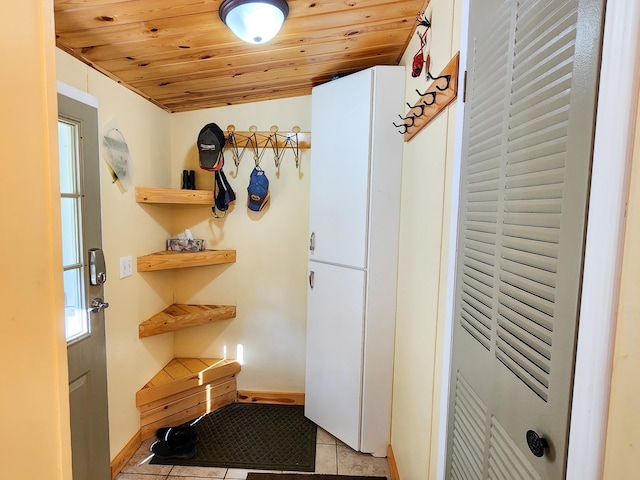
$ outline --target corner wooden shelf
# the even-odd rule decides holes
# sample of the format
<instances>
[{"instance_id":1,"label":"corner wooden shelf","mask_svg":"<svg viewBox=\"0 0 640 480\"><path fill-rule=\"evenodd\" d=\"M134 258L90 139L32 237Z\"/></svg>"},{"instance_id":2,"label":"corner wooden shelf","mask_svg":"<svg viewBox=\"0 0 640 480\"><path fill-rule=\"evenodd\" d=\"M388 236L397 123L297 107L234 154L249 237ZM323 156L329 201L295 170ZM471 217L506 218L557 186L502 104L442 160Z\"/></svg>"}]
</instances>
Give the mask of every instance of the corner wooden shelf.
<instances>
[{"instance_id":1,"label":"corner wooden shelf","mask_svg":"<svg viewBox=\"0 0 640 480\"><path fill-rule=\"evenodd\" d=\"M136 203L161 204L174 204L197 205L214 205L213 191L203 190L187 190L162 188L136 187Z\"/></svg>"},{"instance_id":2,"label":"corner wooden shelf","mask_svg":"<svg viewBox=\"0 0 640 480\"><path fill-rule=\"evenodd\" d=\"M236 250L202 250L204 251L192 252L162 251L143 256L137 257L137 272L145 272L172 269L220 264L235 263L236 259Z\"/></svg>"},{"instance_id":3,"label":"corner wooden shelf","mask_svg":"<svg viewBox=\"0 0 640 480\"><path fill-rule=\"evenodd\" d=\"M174 358L141 389L136 394L136 404L140 412L141 439L145 440L154 437L159 428L167 426L178 425L235 402L237 394L236 376L241 370L240 364L234 360L207 358Z\"/></svg>"},{"instance_id":4,"label":"corner wooden shelf","mask_svg":"<svg viewBox=\"0 0 640 480\"><path fill-rule=\"evenodd\" d=\"M139 338L143 338L205 324L217 321L230 319L235 317L236 313L236 307L231 305L199 305L173 304L150 318L139 325Z\"/></svg>"},{"instance_id":5,"label":"corner wooden shelf","mask_svg":"<svg viewBox=\"0 0 640 480\"><path fill-rule=\"evenodd\" d=\"M225 305L197 305L173 304L143 322L139 326L139 338L147 337L205 324L216 321L234 318L236 314L236 307ZM195 252L162 251L137 257L137 272L144 272L232 263L236 262L236 250L204 250ZM143 187L136 187L136 203L171 205L206 205L210 206L214 204L213 192L202 190L189 190Z\"/></svg>"}]
</instances>

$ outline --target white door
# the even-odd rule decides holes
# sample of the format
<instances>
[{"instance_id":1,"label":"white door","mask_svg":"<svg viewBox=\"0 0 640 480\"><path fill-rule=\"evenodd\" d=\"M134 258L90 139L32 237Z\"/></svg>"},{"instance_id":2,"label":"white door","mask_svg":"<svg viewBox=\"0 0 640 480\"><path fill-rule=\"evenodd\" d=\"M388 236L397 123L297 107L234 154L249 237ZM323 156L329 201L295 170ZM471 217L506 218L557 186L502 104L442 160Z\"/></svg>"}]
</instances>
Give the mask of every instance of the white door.
<instances>
[{"instance_id":1,"label":"white door","mask_svg":"<svg viewBox=\"0 0 640 480\"><path fill-rule=\"evenodd\" d=\"M310 171L310 259L361 268L366 267L367 211L368 199L371 102L373 71L370 69L315 87L312 98L312 126L314 141Z\"/></svg>"},{"instance_id":2,"label":"white door","mask_svg":"<svg viewBox=\"0 0 640 480\"><path fill-rule=\"evenodd\" d=\"M572 380L594 122L603 10L603 0L471 0L466 108L460 207L453 350L447 450L447 479L562 479L565 471Z\"/></svg>"},{"instance_id":3,"label":"white door","mask_svg":"<svg viewBox=\"0 0 640 480\"><path fill-rule=\"evenodd\" d=\"M309 262L306 374L305 393L305 416L356 450L360 450L363 339L364 333L364 303L365 271L315 262Z\"/></svg>"},{"instance_id":4,"label":"white door","mask_svg":"<svg viewBox=\"0 0 640 480\"><path fill-rule=\"evenodd\" d=\"M59 117L58 121L64 281L65 305L65 323L67 340L73 476L73 480L107 480L111 478L109 449L104 314L105 309L103 286L106 276L101 253L101 229L97 110L90 106L58 94Z\"/></svg>"}]
</instances>

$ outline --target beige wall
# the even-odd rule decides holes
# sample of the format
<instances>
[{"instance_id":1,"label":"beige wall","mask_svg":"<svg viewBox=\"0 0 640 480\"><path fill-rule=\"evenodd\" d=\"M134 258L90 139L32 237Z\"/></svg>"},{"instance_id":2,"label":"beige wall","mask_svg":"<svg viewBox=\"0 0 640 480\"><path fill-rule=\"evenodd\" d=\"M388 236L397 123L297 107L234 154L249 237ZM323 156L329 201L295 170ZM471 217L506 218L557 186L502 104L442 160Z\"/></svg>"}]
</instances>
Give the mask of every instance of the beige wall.
<instances>
[{"instance_id":1,"label":"beige wall","mask_svg":"<svg viewBox=\"0 0 640 480\"><path fill-rule=\"evenodd\" d=\"M176 300L183 302L232 304L237 305L237 317L233 319L175 333L175 355L182 356L223 357L225 349L228 358L236 358L237 345L243 345L244 363L237 382L240 389L304 392L308 210L310 149L300 150L300 169L296 168L293 152L286 152L279 169L276 169L271 149L265 152L260 164L270 182L270 203L261 213L249 211L246 205L250 173L255 165L252 152L246 151L237 169L229 151L225 155L225 173L238 199L223 219L214 219L209 208L175 212L173 235L189 227L196 238L204 238L209 248L227 248L237 250L237 261L234 265L184 270L175 273L174 288ZM311 131L311 97L307 96L175 114L171 116L172 185L178 188L182 169L196 169L196 187L204 189L212 189L213 174L199 169L196 139L199 131L207 123L216 123L224 130L232 123L240 132L255 124L260 131L268 131L273 124L286 133L296 124L304 131Z\"/></svg>"},{"instance_id":2,"label":"beige wall","mask_svg":"<svg viewBox=\"0 0 640 480\"><path fill-rule=\"evenodd\" d=\"M138 256L158 250L157 239L166 237L170 219L169 212L158 209L151 212L135 203L135 189L124 190L119 182L113 183L110 169L101 154L100 166L103 248L106 257L108 278L105 288L105 298L111 306L105 311L106 324L109 412L111 456L115 456L139 429L139 413L135 405L135 393L173 357L173 340L170 334L150 338L142 341L138 339L138 324L172 302L171 285L159 278L137 274L123 279L119 279L119 258L127 255ZM152 104L65 53L57 49L57 79L98 98L99 129L109 125L116 126L124 136L128 144L134 166L134 181L135 185L170 186L170 115Z\"/></svg>"},{"instance_id":3,"label":"beige wall","mask_svg":"<svg viewBox=\"0 0 640 480\"><path fill-rule=\"evenodd\" d=\"M238 380L241 389L303 392L306 312L306 242L308 219L308 185L309 150L302 150L300 169L296 169L292 152L287 152L278 171L275 167L272 153L266 152L262 165L270 181L271 205L262 213L249 213L246 207L246 189L254 160L248 150L237 170L229 153L226 157L225 171L238 199L225 219L213 219L210 207L176 207L136 204L133 187L126 192L119 183L114 184L106 162L101 160L101 180L103 241L109 275L105 296L110 305L106 313L111 457L115 456L139 429L139 414L135 404L135 393L174 356L222 357L226 345L227 358L235 358L238 344L243 344L245 364ZM304 131L310 131L310 97L305 97L170 115L58 49L57 54L57 79L98 97L100 128L115 124L127 140L134 165L134 186L180 188L182 169L196 169L196 184L198 189L212 189L213 174L199 169L196 142L198 131L207 123L216 121L223 129L230 123L245 131L253 124L266 131L274 124L286 131L296 124ZM119 258L127 255L138 256L164 249L166 239L189 227L197 238L205 238L208 248L237 249L236 264L174 271L139 273L124 279L119 279ZM236 319L174 333L138 339L138 324L174 302L233 304L237 306Z\"/></svg>"},{"instance_id":4,"label":"beige wall","mask_svg":"<svg viewBox=\"0 0 640 480\"><path fill-rule=\"evenodd\" d=\"M451 192L455 146L456 108L454 103L408 143L404 145L398 291L392 422L392 446L401 479L420 479L435 478L440 408L442 357L448 260ZM428 9L432 14L432 30L430 42L431 70L434 75L440 72L459 49L461 1L432 0ZM418 78L410 77L412 61L421 44L415 34L402 60L402 64L407 66L406 101L413 105L417 99L416 87L423 92L428 85L423 74Z\"/></svg>"},{"instance_id":5,"label":"beige wall","mask_svg":"<svg viewBox=\"0 0 640 480\"><path fill-rule=\"evenodd\" d=\"M640 105L639 105L636 122L635 142L631 170L631 179L628 205L619 301L614 353L611 391L605 457L605 468L603 478L608 480L637 478L639 469L638 450L640 446L640 387L638 381L640 377L640 330L637 325L640 314L640 298L638 294L640 287Z\"/></svg>"},{"instance_id":6,"label":"beige wall","mask_svg":"<svg viewBox=\"0 0 640 480\"><path fill-rule=\"evenodd\" d=\"M64 319L57 151L57 109L54 54L53 3L48 1L32 1L4 5L0 25L0 61L4 67L0 82L2 110L0 117L0 149L2 161L0 180L0 223L3 227L0 242L0 302L3 306L0 321L0 358L2 385L0 400L0 427L3 437L0 441L0 478L24 478L71 479L71 460Z\"/></svg>"}]
</instances>

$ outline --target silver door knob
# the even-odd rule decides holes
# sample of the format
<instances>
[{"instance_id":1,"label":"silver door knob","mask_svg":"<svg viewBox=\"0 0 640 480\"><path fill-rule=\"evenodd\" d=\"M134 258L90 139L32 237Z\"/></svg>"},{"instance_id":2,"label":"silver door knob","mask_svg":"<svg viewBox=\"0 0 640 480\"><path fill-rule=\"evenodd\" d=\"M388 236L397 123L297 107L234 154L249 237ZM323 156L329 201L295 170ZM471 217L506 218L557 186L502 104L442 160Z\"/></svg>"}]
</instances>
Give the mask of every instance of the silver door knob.
<instances>
[{"instance_id":1,"label":"silver door knob","mask_svg":"<svg viewBox=\"0 0 640 480\"><path fill-rule=\"evenodd\" d=\"M91 303L91 308L89 308L89 312L96 312L105 309L109 307L109 303L105 302L100 298L94 298Z\"/></svg>"}]
</instances>

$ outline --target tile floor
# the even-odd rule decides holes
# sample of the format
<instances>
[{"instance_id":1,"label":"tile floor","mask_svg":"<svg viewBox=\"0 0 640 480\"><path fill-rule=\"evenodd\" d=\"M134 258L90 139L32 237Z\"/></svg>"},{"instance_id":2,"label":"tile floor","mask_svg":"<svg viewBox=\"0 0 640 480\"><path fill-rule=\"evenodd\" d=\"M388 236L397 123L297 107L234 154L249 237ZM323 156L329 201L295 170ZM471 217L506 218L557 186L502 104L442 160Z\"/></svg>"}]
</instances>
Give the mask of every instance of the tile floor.
<instances>
[{"instance_id":1,"label":"tile floor","mask_svg":"<svg viewBox=\"0 0 640 480\"><path fill-rule=\"evenodd\" d=\"M323 430L318 428L316 448L316 466L315 473L322 474L336 474L362 476L382 476L390 479L387 458L376 458L370 455L356 452ZM149 449L153 440L146 440L115 480L244 480L250 470L227 468L205 467L192 467L157 465L149 464L151 454Z\"/></svg>"}]
</instances>

